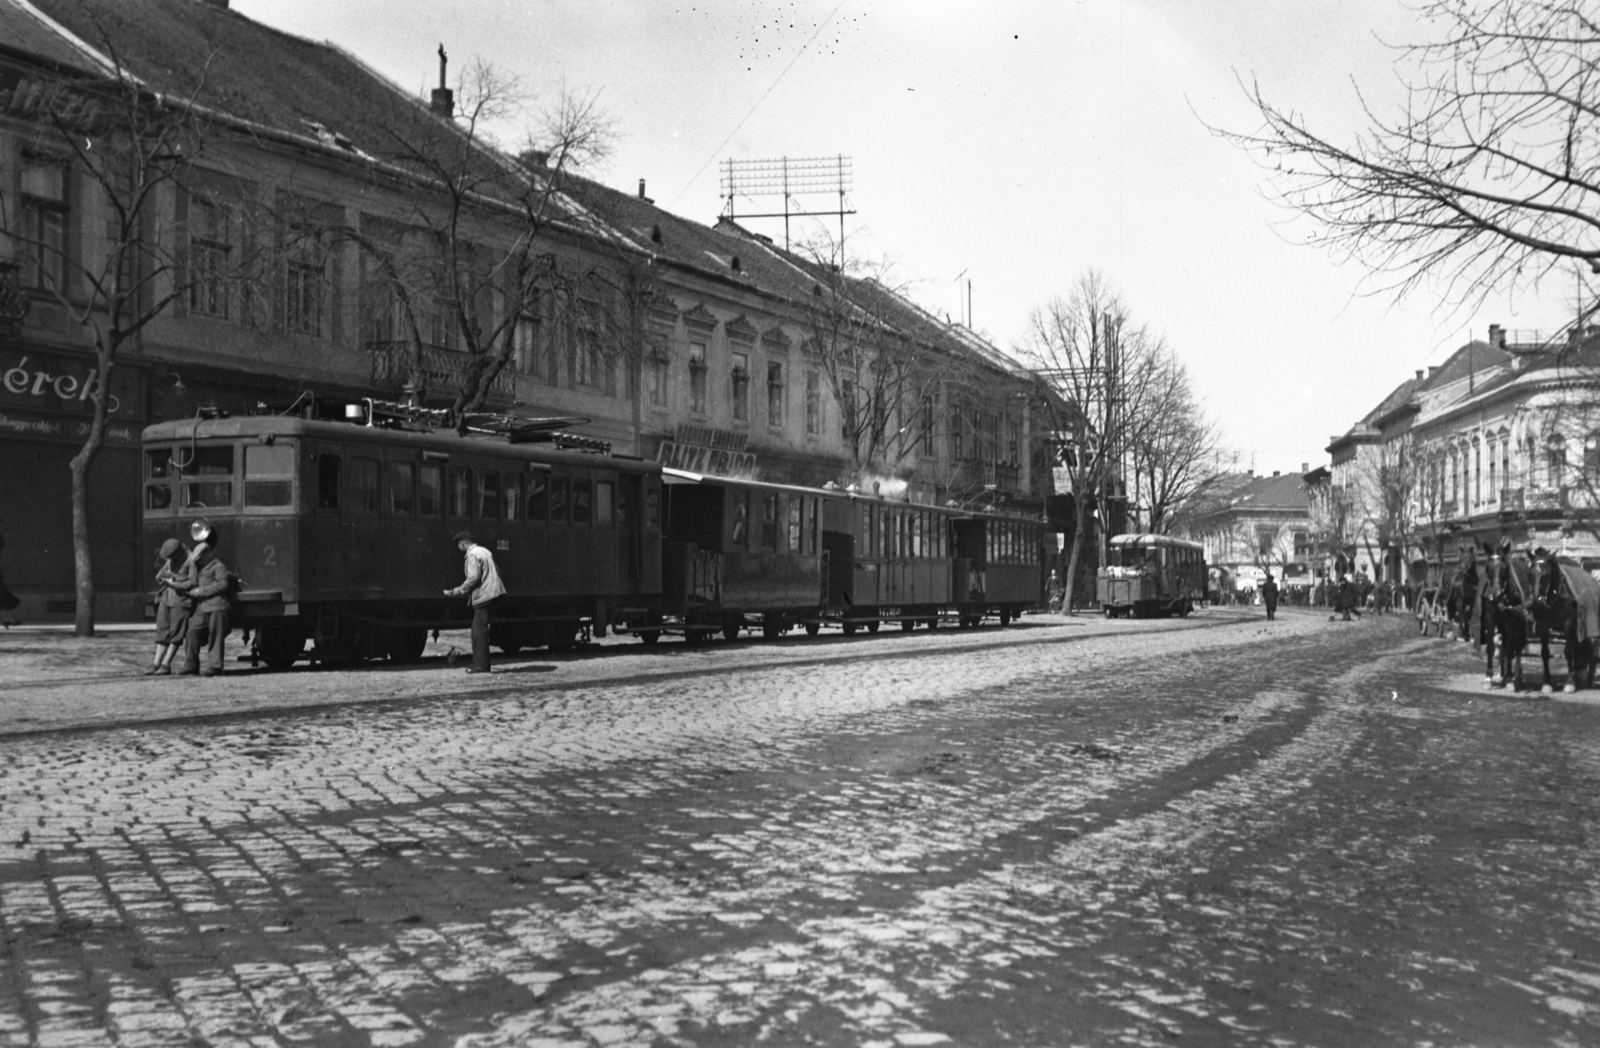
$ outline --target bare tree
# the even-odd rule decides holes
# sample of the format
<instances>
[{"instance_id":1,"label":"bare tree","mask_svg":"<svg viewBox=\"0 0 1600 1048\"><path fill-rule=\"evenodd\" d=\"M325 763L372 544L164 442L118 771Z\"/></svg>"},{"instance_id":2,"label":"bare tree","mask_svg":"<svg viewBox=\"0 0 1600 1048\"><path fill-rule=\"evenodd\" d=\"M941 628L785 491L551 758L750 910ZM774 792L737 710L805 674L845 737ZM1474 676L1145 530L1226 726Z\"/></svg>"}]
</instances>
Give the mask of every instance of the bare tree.
<instances>
[{"instance_id":1,"label":"bare tree","mask_svg":"<svg viewBox=\"0 0 1600 1048\"><path fill-rule=\"evenodd\" d=\"M575 172L605 157L614 134L595 97L562 93L515 157L500 150L490 130L520 118L527 109L518 80L481 61L473 61L458 80L459 112L447 119L419 106L402 109L377 129L386 152L377 158L384 171L410 181L403 213L356 224L320 224L314 204L282 216L289 230L356 243L370 272L363 311L374 341L405 346L405 371L412 387L426 387L430 377L444 385L454 413L478 412L495 392L509 390L509 374L518 354L547 353L550 344L575 346L574 368L610 371L604 330L618 315L612 288L621 279L599 273L596 255L559 252L552 236L560 229L604 238L605 230L567 193Z\"/></svg>"},{"instance_id":2,"label":"bare tree","mask_svg":"<svg viewBox=\"0 0 1600 1048\"><path fill-rule=\"evenodd\" d=\"M201 104L206 82L203 69L195 74L193 91L183 97L150 91L122 63L107 38L100 47L110 64L93 76L42 76L31 85L30 104L10 111L19 118L26 164L23 200L0 198L0 240L9 242L29 288L50 295L92 345L95 365L83 383L94 408L85 441L70 461L76 634L94 635L96 590L90 546L89 473L105 442L112 374L126 347L137 346L147 325L177 302L241 280L251 266L243 257L190 257L185 232L174 224L171 202L180 191L200 200L212 199L208 191L190 182L220 129ZM69 179L82 190L84 216L78 237L46 204L52 196L63 199Z\"/></svg>"},{"instance_id":3,"label":"bare tree","mask_svg":"<svg viewBox=\"0 0 1600 1048\"><path fill-rule=\"evenodd\" d=\"M1391 581L1404 584L1409 561L1409 551L1415 538L1419 473L1409 438L1383 442L1371 450L1373 454L1357 457L1345 497L1355 518L1354 529L1371 562L1387 574L1389 550L1398 550L1401 558L1400 578Z\"/></svg>"},{"instance_id":4,"label":"bare tree","mask_svg":"<svg viewBox=\"0 0 1600 1048\"><path fill-rule=\"evenodd\" d=\"M1127 306L1099 273L1091 270L1081 276L1065 299L1057 298L1034 311L1016 353L1046 384L1053 395L1040 399L1039 408L1055 435L1074 496L1074 538L1065 581L1070 603L1076 591L1077 574L1089 541L1096 541L1097 563L1103 563L1105 530L1113 500L1125 498L1131 458L1130 439L1156 399L1164 347L1159 339L1133 323Z\"/></svg>"},{"instance_id":5,"label":"bare tree","mask_svg":"<svg viewBox=\"0 0 1600 1048\"><path fill-rule=\"evenodd\" d=\"M1321 557L1333 573L1352 562L1357 548L1356 541L1360 518L1358 509L1354 506L1346 487L1324 481L1307 487L1310 533L1308 537L1313 554Z\"/></svg>"},{"instance_id":6,"label":"bare tree","mask_svg":"<svg viewBox=\"0 0 1600 1048\"><path fill-rule=\"evenodd\" d=\"M1142 511L1141 527L1153 532L1166 533L1174 527L1176 511L1220 475L1218 460L1221 438L1219 427L1204 415L1196 399L1185 368L1172 351L1160 344L1154 354L1152 379L1145 410L1128 420L1129 465L1132 473L1131 500Z\"/></svg>"},{"instance_id":7,"label":"bare tree","mask_svg":"<svg viewBox=\"0 0 1600 1048\"><path fill-rule=\"evenodd\" d=\"M1353 141L1338 142L1315 131L1302 114L1267 100L1257 83L1246 88L1264 123L1251 132L1213 131L1255 154L1278 186L1281 202L1317 222L1322 240L1339 256L1357 260L1388 279L1385 289L1404 294L1425 280L1443 286L1449 299L1475 303L1494 290L1514 290L1549 276L1569 259L1600 265L1600 22L1588 0L1430 0L1418 8L1428 40L1398 48L1408 78L1406 104L1392 116L1378 113L1363 100L1368 130Z\"/></svg>"},{"instance_id":8,"label":"bare tree","mask_svg":"<svg viewBox=\"0 0 1600 1048\"><path fill-rule=\"evenodd\" d=\"M842 243L824 235L801 246L807 272L812 278L811 293L796 303L806 332L808 350L815 358L840 411L841 436L850 457L851 478L859 480L872 473L891 473L931 437L940 419L951 419L974 402L975 369L958 344L911 308L903 285L898 283L888 262L846 256Z\"/></svg>"}]
</instances>

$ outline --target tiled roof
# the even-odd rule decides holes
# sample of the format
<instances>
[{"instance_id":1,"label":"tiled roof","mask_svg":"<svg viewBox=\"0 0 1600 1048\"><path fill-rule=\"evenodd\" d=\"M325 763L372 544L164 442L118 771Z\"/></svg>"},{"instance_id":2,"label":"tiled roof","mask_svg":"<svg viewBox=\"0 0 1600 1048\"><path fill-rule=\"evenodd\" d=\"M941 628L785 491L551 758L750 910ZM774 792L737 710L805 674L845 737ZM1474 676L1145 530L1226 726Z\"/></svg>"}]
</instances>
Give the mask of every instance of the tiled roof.
<instances>
[{"instance_id":1,"label":"tiled roof","mask_svg":"<svg viewBox=\"0 0 1600 1048\"><path fill-rule=\"evenodd\" d=\"M1306 511L1310 507L1302 475L1298 473L1286 473L1275 476L1255 477L1234 489L1230 496L1231 508L1236 511Z\"/></svg>"},{"instance_id":2,"label":"tiled roof","mask_svg":"<svg viewBox=\"0 0 1600 1048\"><path fill-rule=\"evenodd\" d=\"M93 72L101 68L98 57L52 22L44 12L30 5L20 4L8 0L0 3L0 48L80 72Z\"/></svg>"}]
</instances>

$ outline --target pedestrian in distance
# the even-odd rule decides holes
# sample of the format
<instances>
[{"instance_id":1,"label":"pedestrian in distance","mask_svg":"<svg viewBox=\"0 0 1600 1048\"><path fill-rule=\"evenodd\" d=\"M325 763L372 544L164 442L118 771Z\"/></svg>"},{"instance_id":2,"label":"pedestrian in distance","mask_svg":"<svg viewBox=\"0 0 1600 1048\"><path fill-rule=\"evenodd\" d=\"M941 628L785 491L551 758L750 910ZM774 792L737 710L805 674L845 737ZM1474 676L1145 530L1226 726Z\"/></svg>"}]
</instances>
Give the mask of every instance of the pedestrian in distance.
<instances>
[{"instance_id":1,"label":"pedestrian in distance","mask_svg":"<svg viewBox=\"0 0 1600 1048\"><path fill-rule=\"evenodd\" d=\"M473 655L473 663L467 673L487 673L491 671L489 655L489 632L493 610L497 602L506 592L490 551L477 543L470 531L460 531L453 536L453 540L464 555L465 580L462 585L442 591L448 596L466 596L473 613L471 632Z\"/></svg>"},{"instance_id":2,"label":"pedestrian in distance","mask_svg":"<svg viewBox=\"0 0 1600 1048\"><path fill-rule=\"evenodd\" d=\"M185 644L195 601L187 594L197 584L197 570L194 564L194 556L177 538L168 538L161 547L157 559L156 635L153 662L144 675L170 675L172 661Z\"/></svg>"},{"instance_id":3,"label":"pedestrian in distance","mask_svg":"<svg viewBox=\"0 0 1600 1048\"><path fill-rule=\"evenodd\" d=\"M1052 569L1048 583L1048 610L1052 613L1060 613L1063 609L1065 594L1064 584L1058 572Z\"/></svg>"},{"instance_id":4,"label":"pedestrian in distance","mask_svg":"<svg viewBox=\"0 0 1600 1048\"><path fill-rule=\"evenodd\" d=\"M234 583L226 565L215 553L217 539L214 530L203 518L192 526L191 535L200 543L193 561L196 573L195 584L187 593L195 602L188 629L185 646L185 663L181 673L209 677L220 674L223 670L225 654L224 641L229 628L229 597Z\"/></svg>"},{"instance_id":5,"label":"pedestrian in distance","mask_svg":"<svg viewBox=\"0 0 1600 1048\"><path fill-rule=\"evenodd\" d=\"M1266 617L1268 621L1274 620L1279 596L1279 587L1269 570L1262 585L1261 593L1266 612Z\"/></svg>"}]
</instances>

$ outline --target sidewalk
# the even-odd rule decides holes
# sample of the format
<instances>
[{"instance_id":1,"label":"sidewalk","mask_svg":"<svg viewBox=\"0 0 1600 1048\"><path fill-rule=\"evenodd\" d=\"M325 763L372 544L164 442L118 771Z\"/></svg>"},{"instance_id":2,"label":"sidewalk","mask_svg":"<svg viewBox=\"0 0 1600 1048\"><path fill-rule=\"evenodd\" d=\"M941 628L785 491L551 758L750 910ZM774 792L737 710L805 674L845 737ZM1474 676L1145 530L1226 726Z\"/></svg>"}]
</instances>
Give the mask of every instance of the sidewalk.
<instances>
[{"instance_id":1,"label":"sidewalk","mask_svg":"<svg viewBox=\"0 0 1600 1048\"><path fill-rule=\"evenodd\" d=\"M749 666L959 650L964 647L1061 641L1125 632L1267 622L1257 609L1208 608L1187 620L1106 620L1097 615L1030 615L1009 627L961 631L951 626L904 635L897 629L847 638L832 630L811 639L798 630L781 640L715 641L692 647L672 636L649 648L631 636L611 636L574 651L555 654L542 649L511 656L494 653L494 672L488 679L463 673L471 654L468 631L447 632L428 644L422 660L405 666L373 661L356 667L324 668L301 663L287 672L255 668L237 658L246 650L237 631L229 636L227 672L218 677L144 677L154 651L152 626L109 627L92 639L73 636L69 627L14 628L0 635L0 736L62 730L95 729L350 704L423 700L495 692L536 690L605 680L632 681Z\"/></svg>"}]
</instances>

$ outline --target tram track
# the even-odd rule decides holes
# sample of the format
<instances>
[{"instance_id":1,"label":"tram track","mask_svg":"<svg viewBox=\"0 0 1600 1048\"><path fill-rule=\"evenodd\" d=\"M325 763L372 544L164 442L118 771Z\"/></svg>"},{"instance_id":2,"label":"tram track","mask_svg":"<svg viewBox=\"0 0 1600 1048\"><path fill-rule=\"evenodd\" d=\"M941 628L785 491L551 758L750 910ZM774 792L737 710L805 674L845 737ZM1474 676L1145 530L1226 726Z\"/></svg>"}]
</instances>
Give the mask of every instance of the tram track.
<instances>
[{"instance_id":1,"label":"tram track","mask_svg":"<svg viewBox=\"0 0 1600 1048\"><path fill-rule=\"evenodd\" d=\"M382 676L393 672L404 682L434 668L425 664L369 670L337 670L315 675L316 682L359 684L370 693L357 697L323 696L305 701L264 701L242 708L252 697L239 691L244 682L306 679L306 671L229 674L214 708L123 717L115 716L65 723L0 722L0 738L258 718L263 715L305 714L353 706L406 705L473 698L501 698L521 694L548 694L603 685L630 686L754 672L837 665L842 661L863 664L920 657L944 658L1037 644L1062 643L1261 626L1259 618L1231 618L1085 633L1038 636L1024 628L1014 638L992 639L1001 630L982 630L983 640L955 641L948 644L907 646L893 642L894 635L790 641L750 641L749 658L719 646L692 649L696 655L729 654L729 661L681 668L668 666L541 680L531 679L531 674L574 665L603 665L614 660L645 658L675 659L682 656L672 648L616 647L556 656L555 661L517 662L493 676L519 678L513 683L465 686L464 681L449 689L371 694L371 689L383 686ZM76 677L0 684L0 697L34 691L51 693L122 682L144 688L158 682L171 688L171 679L111 674L87 674ZM838 651L839 645L858 645L861 651ZM901 641L921 639L921 635L901 635ZM107 696L108 701L123 701L125 697ZM814 645L828 649L820 652L809 649Z\"/></svg>"}]
</instances>

